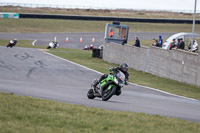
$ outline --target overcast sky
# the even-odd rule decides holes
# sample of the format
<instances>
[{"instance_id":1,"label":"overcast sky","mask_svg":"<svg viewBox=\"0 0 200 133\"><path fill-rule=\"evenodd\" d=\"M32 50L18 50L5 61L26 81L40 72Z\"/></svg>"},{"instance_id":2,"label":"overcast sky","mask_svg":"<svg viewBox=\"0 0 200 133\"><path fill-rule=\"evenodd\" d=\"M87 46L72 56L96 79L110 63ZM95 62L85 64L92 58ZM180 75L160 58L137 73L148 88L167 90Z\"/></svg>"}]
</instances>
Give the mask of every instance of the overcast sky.
<instances>
[{"instance_id":1,"label":"overcast sky","mask_svg":"<svg viewBox=\"0 0 200 133\"><path fill-rule=\"evenodd\" d=\"M22 3L41 4L47 4L64 5L83 6L91 7L114 8L119 8L138 9L147 9L166 10L194 10L194 6L195 0L0 0L0 4L1 2L10 3ZM197 10L200 10L200 1L197 0Z\"/></svg>"}]
</instances>

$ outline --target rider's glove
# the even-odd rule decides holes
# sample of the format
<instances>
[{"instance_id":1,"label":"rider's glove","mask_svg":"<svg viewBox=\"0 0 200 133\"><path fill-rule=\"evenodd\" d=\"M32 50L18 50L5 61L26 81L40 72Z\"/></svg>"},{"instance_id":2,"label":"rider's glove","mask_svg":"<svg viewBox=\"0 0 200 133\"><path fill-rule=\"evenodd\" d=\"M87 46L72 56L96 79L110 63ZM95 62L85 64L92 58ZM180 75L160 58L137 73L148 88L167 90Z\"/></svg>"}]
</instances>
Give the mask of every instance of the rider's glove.
<instances>
[{"instance_id":1,"label":"rider's glove","mask_svg":"<svg viewBox=\"0 0 200 133\"><path fill-rule=\"evenodd\" d=\"M110 71L114 70L110 67L107 69Z\"/></svg>"}]
</instances>

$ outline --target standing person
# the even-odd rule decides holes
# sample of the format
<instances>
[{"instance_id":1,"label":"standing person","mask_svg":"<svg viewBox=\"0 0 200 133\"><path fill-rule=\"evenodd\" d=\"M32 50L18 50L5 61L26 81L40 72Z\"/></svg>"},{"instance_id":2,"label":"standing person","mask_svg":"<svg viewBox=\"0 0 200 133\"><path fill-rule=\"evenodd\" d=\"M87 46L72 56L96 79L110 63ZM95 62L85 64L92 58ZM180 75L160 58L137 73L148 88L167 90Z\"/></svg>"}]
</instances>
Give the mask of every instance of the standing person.
<instances>
[{"instance_id":1,"label":"standing person","mask_svg":"<svg viewBox=\"0 0 200 133\"><path fill-rule=\"evenodd\" d=\"M182 38L180 40L180 49L184 50L185 48L185 44Z\"/></svg>"},{"instance_id":2,"label":"standing person","mask_svg":"<svg viewBox=\"0 0 200 133\"><path fill-rule=\"evenodd\" d=\"M113 33L114 35L113 30L114 29L111 29L109 33L109 37L113 37Z\"/></svg>"},{"instance_id":3,"label":"standing person","mask_svg":"<svg viewBox=\"0 0 200 133\"><path fill-rule=\"evenodd\" d=\"M154 46L159 47L158 39L157 41L154 37L152 46Z\"/></svg>"},{"instance_id":4,"label":"standing person","mask_svg":"<svg viewBox=\"0 0 200 133\"><path fill-rule=\"evenodd\" d=\"M140 41L137 36L135 39L135 42L134 46L139 47L140 47Z\"/></svg>"},{"instance_id":5,"label":"standing person","mask_svg":"<svg viewBox=\"0 0 200 133\"><path fill-rule=\"evenodd\" d=\"M156 44L155 38L153 38L153 41L152 46L155 46Z\"/></svg>"},{"instance_id":6,"label":"standing person","mask_svg":"<svg viewBox=\"0 0 200 133\"><path fill-rule=\"evenodd\" d=\"M177 47L177 49L180 49L180 38L178 38Z\"/></svg>"},{"instance_id":7,"label":"standing person","mask_svg":"<svg viewBox=\"0 0 200 133\"><path fill-rule=\"evenodd\" d=\"M160 47L157 39L156 38L155 42L156 46L155 44L156 47Z\"/></svg>"},{"instance_id":8,"label":"standing person","mask_svg":"<svg viewBox=\"0 0 200 133\"><path fill-rule=\"evenodd\" d=\"M159 46L160 47L162 47L163 41L161 34L159 37L159 42L158 40Z\"/></svg>"},{"instance_id":9,"label":"standing person","mask_svg":"<svg viewBox=\"0 0 200 133\"><path fill-rule=\"evenodd\" d=\"M172 50L172 48L176 48L176 46L175 39L172 39L174 40L170 43L169 50Z\"/></svg>"}]
</instances>

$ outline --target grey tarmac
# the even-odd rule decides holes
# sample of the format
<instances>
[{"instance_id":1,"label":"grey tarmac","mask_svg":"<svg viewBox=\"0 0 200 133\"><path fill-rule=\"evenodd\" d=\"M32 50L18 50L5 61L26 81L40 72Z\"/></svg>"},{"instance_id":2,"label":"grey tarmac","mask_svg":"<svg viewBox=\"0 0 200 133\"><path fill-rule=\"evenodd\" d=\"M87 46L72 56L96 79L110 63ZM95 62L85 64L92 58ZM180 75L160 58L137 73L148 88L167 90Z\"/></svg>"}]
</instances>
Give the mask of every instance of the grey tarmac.
<instances>
[{"instance_id":1,"label":"grey tarmac","mask_svg":"<svg viewBox=\"0 0 200 133\"><path fill-rule=\"evenodd\" d=\"M66 48L83 49L85 45L92 44L97 48L98 47L104 43L104 36L105 36L103 32L94 32L86 33L88 32L82 33L78 32L80 33L0 33L0 39L6 39L8 40L17 38L19 40L32 40L32 41L36 40L38 41L34 44L37 45L39 45L48 46L49 42L54 40L54 38L55 36L58 43L59 43L60 47ZM158 39L159 35L162 35L163 38L166 39L175 33L170 33L152 32L130 32L128 38L130 40L135 40L136 35L140 40L144 39L146 40L150 40L154 38ZM83 41L84 42L80 43L80 39L82 36ZM66 43L66 39L68 36L68 43ZM95 41L93 44L92 40L94 37Z\"/></svg>"},{"instance_id":2,"label":"grey tarmac","mask_svg":"<svg viewBox=\"0 0 200 133\"><path fill-rule=\"evenodd\" d=\"M139 112L143 112L148 114L152 114L170 117L174 117L180 119L198 122L200 122L200 101L180 97L149 89L150 88L134 85L129 85L124 87L120 96L113 96L109 101L105 102L98 98L91 100L87 98L87 93L94 78L99 78L101 74L68 61L46 53L42 51L37 49L25 48L13 47L15 48L8 48L1 46L0 49L0 92L13 93L17 95L22 95L52 100L59 101L61 102L100 108L108 110L124 111Z\"/></svg>"}]
</instances>

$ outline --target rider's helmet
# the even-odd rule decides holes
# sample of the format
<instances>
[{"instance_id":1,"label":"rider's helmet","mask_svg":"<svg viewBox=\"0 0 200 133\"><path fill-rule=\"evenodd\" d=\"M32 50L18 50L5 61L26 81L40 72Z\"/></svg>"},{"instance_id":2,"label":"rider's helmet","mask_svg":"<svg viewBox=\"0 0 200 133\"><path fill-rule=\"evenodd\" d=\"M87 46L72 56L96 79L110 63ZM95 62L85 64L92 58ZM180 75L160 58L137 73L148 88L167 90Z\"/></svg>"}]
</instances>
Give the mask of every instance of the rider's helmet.
<instances>
[{"instance_id":1,"label":"rider's helmet","mask_svg":"<svg viewBox=\"0 0 200 133\"><path fill-rule=\"evenodd\" d=\"M126 63L122 63L120 66L120 68L122 71L123 72L128 72L128 65Z\"/></svg>"}]
</instances>

